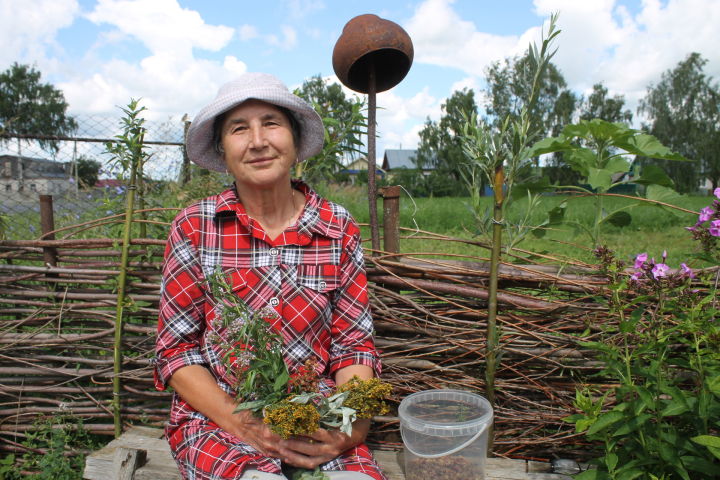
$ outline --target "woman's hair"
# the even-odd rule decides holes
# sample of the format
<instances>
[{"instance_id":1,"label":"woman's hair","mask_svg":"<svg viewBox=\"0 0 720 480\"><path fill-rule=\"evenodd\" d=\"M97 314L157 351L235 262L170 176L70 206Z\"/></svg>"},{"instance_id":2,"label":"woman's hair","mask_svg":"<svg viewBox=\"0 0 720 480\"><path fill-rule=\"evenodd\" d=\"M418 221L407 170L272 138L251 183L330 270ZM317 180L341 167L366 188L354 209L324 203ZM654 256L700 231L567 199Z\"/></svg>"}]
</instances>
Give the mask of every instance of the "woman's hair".
<instances>
[{"instance_id":1,"label":"woman's hair","mask_svg":"<svg viewBox=\"0 0 720 480\"><path fill-rule=\"evenodd\" d=\"M292 134L294 146L295 146L296 150L299 146L301 135L301 126L290 110L284 107L272 104L272 105L283 113L289 122ZM222 135L222 126L230 110L229 110L215 117L213 124L213 145L215 150L218 154L222 153L221 145Z\"/></svg>"}]
</instances>

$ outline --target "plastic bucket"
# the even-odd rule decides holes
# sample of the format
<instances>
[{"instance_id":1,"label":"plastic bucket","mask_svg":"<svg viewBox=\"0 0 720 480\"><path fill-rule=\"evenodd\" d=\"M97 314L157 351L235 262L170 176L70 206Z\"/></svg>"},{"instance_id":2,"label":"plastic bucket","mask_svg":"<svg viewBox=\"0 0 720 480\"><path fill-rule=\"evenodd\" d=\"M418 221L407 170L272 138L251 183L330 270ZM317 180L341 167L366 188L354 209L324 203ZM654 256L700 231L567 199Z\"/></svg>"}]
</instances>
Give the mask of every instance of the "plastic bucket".
<instances>
[{"instance_id":1,"label":"plastic bucket","mask_svg":"<svg viewBox=\"0 0 720 480\"><path fill-rule=\"evenodd\" d=\"M488 401L480 395L458 390L441 389L414 393L403 399L399 407L400 426L404 447L404 462L406 478L416 480L427 480L441 478L452 478L474 480L485 480L485 465L489 426L493 420L493 411Z\"/></svg>"}]
</instances>

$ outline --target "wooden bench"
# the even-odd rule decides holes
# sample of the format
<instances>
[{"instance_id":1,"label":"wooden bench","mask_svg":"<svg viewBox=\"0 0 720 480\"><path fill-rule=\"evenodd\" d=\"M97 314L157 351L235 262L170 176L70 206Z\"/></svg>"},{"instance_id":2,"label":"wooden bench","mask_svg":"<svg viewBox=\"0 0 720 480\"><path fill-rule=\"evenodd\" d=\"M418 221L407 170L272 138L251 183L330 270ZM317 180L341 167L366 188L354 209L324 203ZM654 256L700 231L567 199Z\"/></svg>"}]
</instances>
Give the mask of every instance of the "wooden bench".
<instances>
[{"instance_id":1,"label":"wooden bench","mask_svg":"<svg viewBox=\"0 0 720 480\"><path fill-rule=\"evenodd\" d=\"M83 479L90 480L180 480L179 473L161 429L137 426L127 431L120 437L109 442L106 446L87 456ZM486 480L572 480L569 476L550 473L551 467L548 463L496 458L488 458L486 465ZM373 453L389 480L406 480L401 466L401 452L377 450Z\"/></svg>"}]
</instances>

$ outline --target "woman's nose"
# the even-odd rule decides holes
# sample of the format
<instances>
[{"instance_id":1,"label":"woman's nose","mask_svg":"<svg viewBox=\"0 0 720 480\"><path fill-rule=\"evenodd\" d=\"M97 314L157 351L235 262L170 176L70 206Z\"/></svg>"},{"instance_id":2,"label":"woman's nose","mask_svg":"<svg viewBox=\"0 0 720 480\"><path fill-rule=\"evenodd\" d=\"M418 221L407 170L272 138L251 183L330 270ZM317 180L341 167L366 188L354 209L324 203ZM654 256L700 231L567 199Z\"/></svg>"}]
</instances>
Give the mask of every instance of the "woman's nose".
<instances>
[{"instance_id":1,"label":"woman's nose","mask_svg":"<svg viewBox=\"0 0 720 480\"><path fill-rule=\"evenodd\" d=\"M251 132L251 148L261 148L265 146L265 137L263 128L255 126L250 128Z\"/></svg>"}]
</instances>

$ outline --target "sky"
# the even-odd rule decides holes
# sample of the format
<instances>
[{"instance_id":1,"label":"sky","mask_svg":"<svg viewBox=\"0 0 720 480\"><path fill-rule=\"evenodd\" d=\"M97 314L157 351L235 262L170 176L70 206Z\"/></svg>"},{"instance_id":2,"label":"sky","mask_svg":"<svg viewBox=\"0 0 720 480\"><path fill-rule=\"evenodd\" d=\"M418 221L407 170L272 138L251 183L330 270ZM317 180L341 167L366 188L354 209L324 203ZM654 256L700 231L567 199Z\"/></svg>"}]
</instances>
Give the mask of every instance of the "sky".
<instances>
[{"instance_id":1,"label":"sky","mask_svg":"<svg viewBox=\"0 0 720 480\"><path fill-rule=\"evenodd\" d=\"M480 100L486 69L491 63L522 54L533 40L537 43L551 13L559 12L557 53L553 60L574 92L587 95L595 83L602 82L612 94L622 94L633 113L650 85L659 81L663 72L674 67L691 52L698 52L708 61L704 72L720 80L720 0L229 0L0 0L0 70L5 70L15 62L32 65L42 73L44 79L63 91L72 115L103 114L120 116L119 106L125 106L131 98L141 98L149 120L179 120L185 113L191 117L214 97L220 85L247 71L274 73L292 89L314 74L337 82L332 65L332 50L346 23L357 15L371 13L400 25L412 37L415 59L405 79L392 90L378 94L378 157L388 148L415 148L425 119L439 120L442 103L457 89L474 88Z\"/></svg>"}]
</instances>

